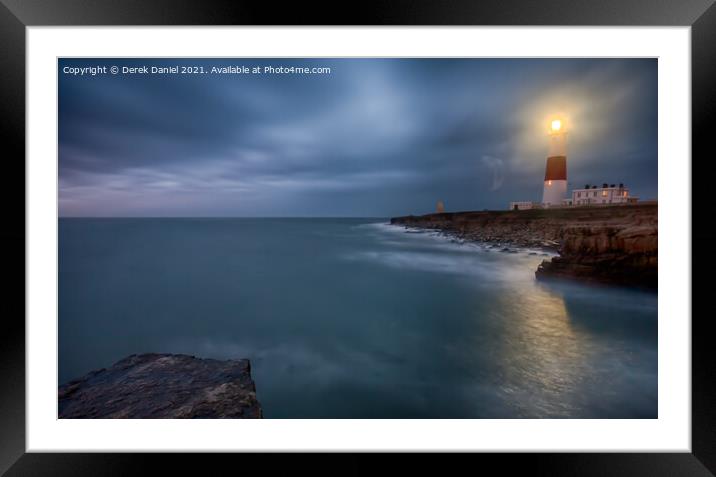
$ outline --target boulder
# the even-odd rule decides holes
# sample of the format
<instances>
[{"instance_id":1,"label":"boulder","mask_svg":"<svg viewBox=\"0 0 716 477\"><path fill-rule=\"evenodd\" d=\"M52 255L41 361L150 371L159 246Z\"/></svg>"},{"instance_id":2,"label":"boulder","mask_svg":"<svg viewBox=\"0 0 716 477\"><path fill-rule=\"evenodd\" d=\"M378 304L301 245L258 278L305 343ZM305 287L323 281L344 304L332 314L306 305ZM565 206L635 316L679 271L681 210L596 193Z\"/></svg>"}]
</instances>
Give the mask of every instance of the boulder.
<instances>
[{"instance_id":1,"label":"boulder","mask_svg":"<svg viewBox=\"0 0 716 477\"><path fill-rule=\"evenodd\" d=\"M58 390L59 418L262 418L262 413L250 371L250 363L248 359L230 360L201 359L192 356L176 354L152 354L130 355L108 368L93 371L82 377L60 386Z\"/></svg>"}]
</instances>

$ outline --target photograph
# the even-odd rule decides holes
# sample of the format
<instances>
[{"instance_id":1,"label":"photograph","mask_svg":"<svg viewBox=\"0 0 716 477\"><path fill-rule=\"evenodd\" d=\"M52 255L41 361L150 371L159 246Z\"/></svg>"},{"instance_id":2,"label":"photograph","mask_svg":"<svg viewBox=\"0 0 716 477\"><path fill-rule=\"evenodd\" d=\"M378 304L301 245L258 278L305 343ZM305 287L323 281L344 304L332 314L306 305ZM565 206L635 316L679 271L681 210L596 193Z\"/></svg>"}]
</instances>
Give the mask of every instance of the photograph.
<instances>
[{"instance_id":1,"label":"photograph","mask_svg":"<svg viewBox=\"0 0 716 477\"><path fill-rule=\"evenodd\" d=\"M57 62L57 413L58 419L659 419L658 323L658 270L659 57L58 57Z\"/></svg>"}]
</instances>

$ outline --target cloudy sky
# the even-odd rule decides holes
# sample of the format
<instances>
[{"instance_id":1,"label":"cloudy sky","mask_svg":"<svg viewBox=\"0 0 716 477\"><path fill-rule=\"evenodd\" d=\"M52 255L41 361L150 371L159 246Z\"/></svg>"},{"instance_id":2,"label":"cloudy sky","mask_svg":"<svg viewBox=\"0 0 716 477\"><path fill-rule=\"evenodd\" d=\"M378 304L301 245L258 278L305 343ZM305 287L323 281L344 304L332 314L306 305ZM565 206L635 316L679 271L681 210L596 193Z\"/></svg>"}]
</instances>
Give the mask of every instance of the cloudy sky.
<instances>
[{"instance_id":1,"label":"cloudy sky","mask_svg":"<svg viewBox=\"0 0 716 477\"><path fill-rule=\"evenodd\" d=\"M432 212L440 199L448 210L506 209L510 200L541 200L549 118L558 113L568 124L568 176L570 189L589 183L624 183L643 199L657 198L657 63L655 59L237 59L104 60L68 59L59 61L59 200L61 216L344 216L382 217ZM231 65L329 67L330 74L75 75L63 73L63 67L200 65L207 69Z\"/></svg>"}]
</instances>

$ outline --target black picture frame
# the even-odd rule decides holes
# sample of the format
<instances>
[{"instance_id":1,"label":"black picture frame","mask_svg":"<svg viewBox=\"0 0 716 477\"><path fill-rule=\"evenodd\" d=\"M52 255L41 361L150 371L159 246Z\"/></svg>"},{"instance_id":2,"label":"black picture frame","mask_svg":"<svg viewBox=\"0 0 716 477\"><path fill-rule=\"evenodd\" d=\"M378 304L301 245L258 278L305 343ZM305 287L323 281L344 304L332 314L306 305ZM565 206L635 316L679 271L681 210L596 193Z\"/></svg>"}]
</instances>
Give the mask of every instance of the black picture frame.
<instances>
[{"instance_id":1,"label":"black picture frame","mask_svg":"<svg viewBox=\"0 0 716 477\"><path fill-rule=\"evenodd\" d=\"M665 0L653 3L634 0L506 0L441 2L428 0L366 0L354 3L289 2L279 5L271 1L143 0L0 0L0 125L4 139L2 154L6 181L0 192L4 209L1 237L5 278L1 324L0 369L0 472L9 475L131 475L152 472L153 465L160 465L165 474L171 465L207 474L217 474L222 467L236 465L236 456L226 455L195 459L177 455L71 454L25 453L25 253L25 178L25 29L29 26L52 25L430 25L568 25L691 26L692 56L692 204L706 203L709 186L697 183L709 180L702 161L713 160L709 125L716 119L716 7L713 0ZM716 475L716 357L707 328L712 316L695 312L710 282L692 280L692 453L588 454L487 454L454 456L449 466L457 469L465 465L497 465L501 472L521 471L549 475L688 475L699 476ZM255 467L254 471L299 470L337 474L373 472L377 468L390 469L368 454L346 456L333 454L318 461L297 455L285 460L259 455L241 455L241 468ZM692 271L713 269L716 235L705 225L692 222L692 251L699 254ZM444 465L425 461L422 456L415 456L400 465L403 474L407 465L426 470L444 470Z\"/></svg>"}]
</instances>

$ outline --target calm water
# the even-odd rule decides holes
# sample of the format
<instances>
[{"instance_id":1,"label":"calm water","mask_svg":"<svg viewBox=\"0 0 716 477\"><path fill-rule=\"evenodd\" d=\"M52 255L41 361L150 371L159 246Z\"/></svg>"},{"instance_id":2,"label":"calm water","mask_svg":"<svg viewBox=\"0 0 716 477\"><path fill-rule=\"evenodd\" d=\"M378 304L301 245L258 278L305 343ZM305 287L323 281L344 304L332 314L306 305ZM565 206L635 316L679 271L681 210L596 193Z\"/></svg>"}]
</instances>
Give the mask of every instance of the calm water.
<instances>
[{"instance_id":1,"label":"calm water","mask_svg":"<svg viewBox=\"0 0 716 477\"><path fill-rule=\"evenodd\" d=\"M267 418L526 418L561 417L596 418L657 418L657 295L626 290L534 282L534 271L544 256L527 252L507 253L452 241L432 232L417 233L386 225L382 219L60 219L59 230L59 379L61 383L137 352L171 352L218 358L251 358L257 394Z\"/></svg>"}]
</instances>

